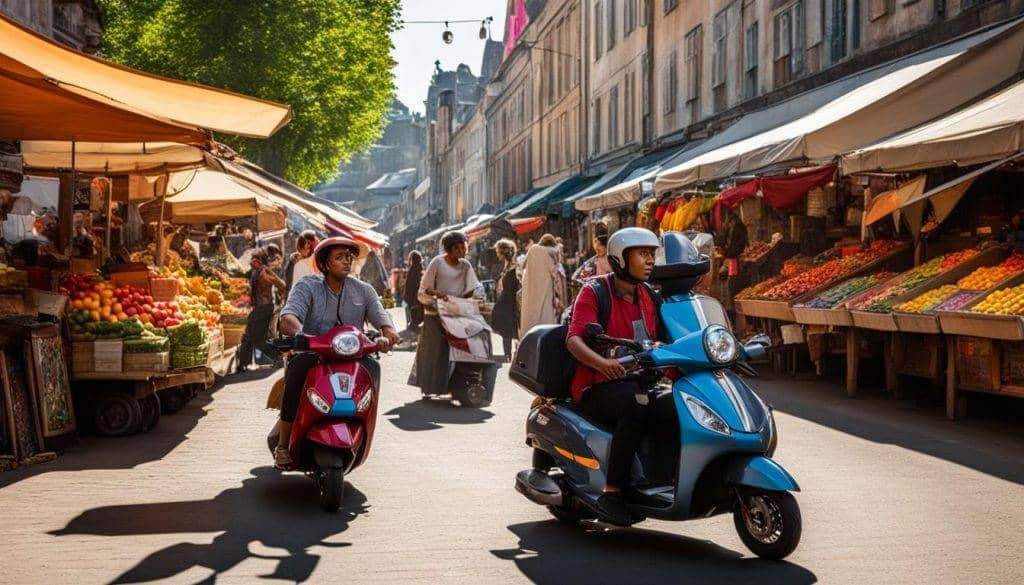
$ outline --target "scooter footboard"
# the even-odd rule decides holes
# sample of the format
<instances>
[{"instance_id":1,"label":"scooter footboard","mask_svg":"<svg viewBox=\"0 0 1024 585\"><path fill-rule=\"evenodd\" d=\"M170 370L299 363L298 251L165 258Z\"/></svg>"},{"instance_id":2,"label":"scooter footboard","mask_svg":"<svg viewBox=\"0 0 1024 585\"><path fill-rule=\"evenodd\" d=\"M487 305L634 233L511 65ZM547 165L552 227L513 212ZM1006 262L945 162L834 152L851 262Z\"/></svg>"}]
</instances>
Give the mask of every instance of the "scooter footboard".
<instances>
[{"instance_id":1,"label":"scooter footboard","mask_svg":"<svg viewBox=\"0 0 1024 585\"><path fill-rule=\"evenodd\" d=\"M771 459L763 456L743 455L732 457L725 463L724 476L729 485L755 488L772 491L792 491L796 492L801 491L795 480L785 469Z\"/></svg>"}]
</instances>

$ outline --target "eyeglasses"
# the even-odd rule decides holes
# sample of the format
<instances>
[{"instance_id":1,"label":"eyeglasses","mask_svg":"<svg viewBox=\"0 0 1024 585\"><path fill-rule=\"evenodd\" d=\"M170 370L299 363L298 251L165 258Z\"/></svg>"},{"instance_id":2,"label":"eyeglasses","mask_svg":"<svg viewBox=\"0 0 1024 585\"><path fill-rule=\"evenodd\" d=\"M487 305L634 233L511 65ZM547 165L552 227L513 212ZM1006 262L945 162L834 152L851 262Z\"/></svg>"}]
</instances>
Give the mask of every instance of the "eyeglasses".
<instances>
[{"instance_id":1,"label":"eyeglasses","mask_svg":"<svg viewBox=\"0 0 1024 585\"><path fill-rule=\"evenodd\" d=\"M341 252L337 254L332 256L332 260L335 260L343 262L352 262L356 258L356 254L347 251L345 252Z\"/></svg>"},{"instance_id":2,"label":"eyeglasses","mask_svg":"<svg viewBox=\"0 0 1024 585\"><path fill-rule=\"evenodd\" d=\"M641 248L636 251L640 256L642 258L646 260L653 260L656 258L656 254L655 250L646 248Z\"/></svg>"}]
</instances>

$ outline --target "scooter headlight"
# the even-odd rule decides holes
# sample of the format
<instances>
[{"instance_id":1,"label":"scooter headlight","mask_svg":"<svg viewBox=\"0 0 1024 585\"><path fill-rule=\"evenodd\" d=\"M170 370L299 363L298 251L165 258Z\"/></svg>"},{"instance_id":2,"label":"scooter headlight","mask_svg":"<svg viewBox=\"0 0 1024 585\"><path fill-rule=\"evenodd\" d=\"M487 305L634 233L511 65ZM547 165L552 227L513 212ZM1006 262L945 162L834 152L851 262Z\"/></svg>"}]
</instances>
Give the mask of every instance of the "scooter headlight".
<instances>
[{"instance_id":1,"label":"scooter headlight","mask_svg":"<svg viewBox=\"0 0 1024 585\"><path fill-rule=\"evenodd\" d=\"M331 406L318 394L314 388L309 388L307 392L307 396L310 403L316 410L323 414L327 414L331 410Z\"/></svg>"},{"instance_id":2,"label":"scooter headlight","mask_svg":"<svg viewBox=\"0 0 1024 585\"><path fill-rule=\"evenodd\" d=\"M716 413L709 407L701 401L694 397L689 395L684 395L684 401L691 415L700 425L709 430L726 435L731 435L731 431L727 423Z\"/></svg>"},{"instance_id":3,"label":"scooter headlight","mask_svg":"<svg viewBox=\"0 0 1024 585\"><path fill-rule=\"evenodd\" d=\"M332 343L332 348L334 352L341 356L350 356L356 354L362 345L359 339L355 334L349 333L340 333L333 338Z\"/></svg>"},{"instance_id":4,"label":"scooter headlight","mask_svg":"<svg viewBox=\"0 0 1024 585\"><path fill-rule=\"evenodd\" d=\"M735 338L731 332L721 325L712 325L705 330L704 339L704 347L709 358L713 363L721 365L733 362L737 356L737 343Z\"/></svg>"}]
</instances>

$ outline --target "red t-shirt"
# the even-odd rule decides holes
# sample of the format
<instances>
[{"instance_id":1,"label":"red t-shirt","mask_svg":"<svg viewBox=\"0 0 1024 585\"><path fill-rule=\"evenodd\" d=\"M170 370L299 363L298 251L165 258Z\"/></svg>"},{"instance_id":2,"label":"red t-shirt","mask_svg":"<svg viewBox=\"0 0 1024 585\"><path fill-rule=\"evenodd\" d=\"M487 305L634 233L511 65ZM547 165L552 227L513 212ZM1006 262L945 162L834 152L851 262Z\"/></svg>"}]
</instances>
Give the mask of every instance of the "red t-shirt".
<instances>
[{"instance_id":1,"label":"red t-shirt","mask_svg":"<svg viewBox=\"0 0 1024 585\"><path fill-rule=\"evenodd\" d=\"M642 320L649 340L656 340L656 309L654 301L645 287L641 286L637 287L633 303L619 296L611 282L611 274L593 279L604 278L611 298L611 303L608 322L603 324L606 334L612 337L640 340L633 323ZM585 336L585 324L598 322L598 309L596 295L591 286L584 286L575 300L567 337ZM605 380L604 376L595 370L578 363L571 385L571 390L574 401L579 402L585 389L594 384Z\"/></svg>"}]
</instances>

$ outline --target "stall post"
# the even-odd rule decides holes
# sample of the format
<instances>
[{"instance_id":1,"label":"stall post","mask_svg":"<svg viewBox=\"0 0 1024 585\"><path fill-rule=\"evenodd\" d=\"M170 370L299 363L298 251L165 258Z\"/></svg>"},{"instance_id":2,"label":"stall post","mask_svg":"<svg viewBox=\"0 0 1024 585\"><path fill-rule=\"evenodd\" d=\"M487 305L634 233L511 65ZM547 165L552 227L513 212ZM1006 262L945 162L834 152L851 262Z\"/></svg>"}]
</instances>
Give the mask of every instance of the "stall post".
<instances>
[{"instance_id":1,"label":"stall post","mask_svg":"<svg viewBox=\"0 0 1024 585\"><path fill-rule=\"evenodd\" d=\"M76 164L76 143L71 141L71 170L61 170L59 176L58 227L58 244L61 254L69 255L73 238L74 210L74 202L77 179Z\"/></svg>"},{"instance_id":2,"label":"stall post","mask_svg":"<svg viewBox=\"0 0 1024 585\"><path fill-rule=\"evenodd\" d=\"M106 184L106 193L104 199L104 212L107 223L105 233L105 245L102 260L104 264L111 256L112 228L113 228L111 205L112 207L112 191L113 187L109 180L105 180ZM107 178L109 171L109 164L106 164L104 170L104 177Z\"/></svg>"},{"instance_id":3,"label":"stall post","mask_svg":"<svg viewBox=\"0 0 1024 585\"><path fill-rule=\"evenodd\" d=\"M156 264L158 268L164 267L165 246L166 246L163 232L166 194L169 183L169 175L166 163L164 165L164 185L159 197L159 213L156 234L157 251L156 258ZM158 185L154 185L154 190L157 189ZM159 180L155 182L159 185Z\"/></svg>"}]
</instances>

